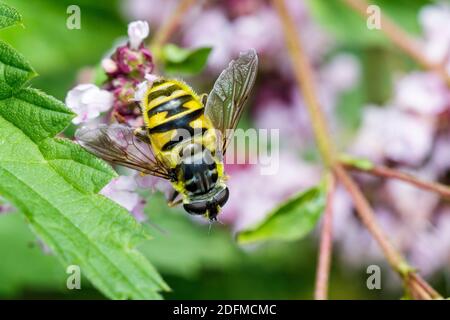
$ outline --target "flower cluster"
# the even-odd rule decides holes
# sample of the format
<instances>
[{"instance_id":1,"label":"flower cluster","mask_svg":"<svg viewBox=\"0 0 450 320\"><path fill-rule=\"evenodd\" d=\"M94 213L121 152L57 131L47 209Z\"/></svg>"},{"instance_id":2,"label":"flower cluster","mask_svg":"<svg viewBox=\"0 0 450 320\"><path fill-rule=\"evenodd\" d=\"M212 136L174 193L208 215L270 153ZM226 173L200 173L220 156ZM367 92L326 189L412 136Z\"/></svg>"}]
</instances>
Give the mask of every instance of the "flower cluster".
<instances>
[{"instance_id":1,"label":"flower cluster","mask_svg":"<svg viewBox=\"0 0 450 320\"><path fill-rule=\"evenodd\" d=\"M177 35L180 43L186 47L197 47L208 46L213 48L208 64L212 74L216 75L233 59L241 52L253 48L257 51L263 62L263 68L281 72L290 76L290 63L284 45L281 25L275 12L266 1L256 0L227 0L213 2L188 12L180 28L181 32ZM299 29L308 37L305 41L306 50L311 58L317 61L330 49L333 41L327 34L321 31L318 25L314 23L309 15L305 5L302 1L288 0L287 4L294 17ZM123 2L124 10L130 18L147 20L157 26L162 24L174 10L178 1L174 0L167 0L163 2L155 0L132 0Z\"/></svg>"},{"instance_id":2,"label":"flower cluster","mask_svg":"<svg viewBox=\"0 0 450 320\"><path fill-rule=\"evenodd\" d=\"M101 84L101 88L92 83L81 83L67 93L66 103L77 115L72 122L77 125L87 125L96 121L118 121L134 127L143 125L140 108L136 100L136 94L145 79L150 82L152 78L151 72L155 69L151 52L144 46L143 41L149 34L149 27L147 22L141 21L136 21L129 24L128 29L128 42L115 48L112 54L104 58L101 62L102 71L106 74L106 80ZM129 175L123 175L110 182L100 193L113 200L128 210L141 222L145 217L143 211L146 202L137 192L139 186L137 182L138 178L134 172Z\"/></svg>"},{"instance_id":3,"label":"flower cluster","mask_svg":"<svg viewBox=\"0 0 450 320\"><path fill-rule=\"evenodd\" d=\"M121 122L127 123L131 125L141 125L140 111L139 106L134 99L136 89L146 76L152 73L154 67L152 55L148 49L144 46L143 41L149 34L149 27L147 22L140 21L136 21L129 24L128 29L129 41L125 44L118 46L110 56L104 58L101 62L101 67L107 78L100 88L94 84L81 84L77 86L69 92L66 98L66 104L70 108L78 115L73 121L74 124L86 123L98 117L103 113L111 110L111 115Z\"/></svg>"},{"instance_id":4,"label":"flower cluster","mask_svg":"<svg viewBox=\"0 0 450 320\"><path fill-rule=\"evenodd\" d=\"M420 178L432 181L439 181L448 184L450 144L450 125L448 118L450 111L450 92L442 79L436 74L429 72L413 72L396 78L393 97L386 106L367 106L364 110L362 125L349 149L355 154L368 158L376 163L392 166L399 170L411 173ZM371 191L372 201L381 224L394 239L396 245L411 257L412 262L426 275L449 265L450 257L450 238L443 234L450 234L449 222L450 218L448 206L435 194L395 180L384 181L362 177L365 186ZM450 31L448 23L450 19L450 6L441 4L424 7L420 13L420 19L424 32L424 50L431 61L450 64ZM354 243L368 243L367 233L348 221L344 225L341 220L341 234L352 234ZM344 251L357 255L356 247L347 240L343 240ZM366 251L365 255L374 258L379 256L379 251L375 248L371 251Z\"/></svg>"},{"instance_id":5,"label":"flower cluster","mask_svg":"<svg viewBox=\"0 0 450 320\"><path fill-rule=\"evenodd\" d=\"M149 35L149 27L147 23L142 21L137 21L130 24L128 28L129 39L128 43L117 48L111 57L103 59L101 64L108 78L104 86L105 89L113 93L114 97L114 105L113 103L114 116L118 117L120 121L136 125L143 125L135 120L140 118L140 111L139 106L134 99L136 87L143 81L144 77L152 72L154 67L152 55L148 49L144 46L142 41Z\"/></svg>"},{"instance_id":6,"label":"flower cluster","mask_svg":"<svg viewBox=\"0 0 450 320\"><path fill-rule=\"evenodd\" d=\"M450 27L449 23L450 11L450 5L443 2L424 7L421 11L419 17L423 29L424 35L422 42L424 51L429 60L434 63L446 65L447 72L450 72Z\"/></svg>"}]
</instances>

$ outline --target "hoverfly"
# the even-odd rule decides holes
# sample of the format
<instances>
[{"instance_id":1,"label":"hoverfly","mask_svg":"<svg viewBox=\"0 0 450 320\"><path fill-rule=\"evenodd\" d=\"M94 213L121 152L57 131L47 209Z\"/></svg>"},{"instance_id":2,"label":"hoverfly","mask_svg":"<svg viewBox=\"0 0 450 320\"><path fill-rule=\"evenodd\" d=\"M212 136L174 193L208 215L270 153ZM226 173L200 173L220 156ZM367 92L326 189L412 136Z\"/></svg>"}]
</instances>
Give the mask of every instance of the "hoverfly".
<instances>
[{"instance_id":1,"label":"hoverfly","mask_svg":"<svg viewBox=\"0 0 450 320\"><path fill-rule=\"evenodd\" d=\"M217 215L228 199L229 191L225 183L226 179L224 171L223 159L234 130L238 124L243 108L255 81L258 63L257 53L253 49L239 55L237 60L231 61L228 67L222 71L209 95L198 96L188 85L179 80L159 78L148 86L140 104L145 126L139 129L120 124L102 125L95 128L81 128L76 133L76 138L85 149L111 163L121 165L161 178L169 180L175 190L168 204L183 203L184 208L189 214L203 215L211 220L216 220ZM175 201L180 196L179 200Z\"/></svg>"}]
</instances>

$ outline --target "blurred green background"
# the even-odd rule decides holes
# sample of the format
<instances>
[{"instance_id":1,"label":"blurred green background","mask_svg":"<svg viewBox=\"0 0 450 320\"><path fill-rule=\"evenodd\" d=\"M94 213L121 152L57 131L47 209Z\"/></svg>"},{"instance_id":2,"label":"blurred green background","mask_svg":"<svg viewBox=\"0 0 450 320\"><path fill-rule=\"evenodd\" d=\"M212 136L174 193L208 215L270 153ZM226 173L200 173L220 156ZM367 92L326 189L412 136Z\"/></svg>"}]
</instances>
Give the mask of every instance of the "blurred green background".
<instances>
[{"instance_id":1,"label":"blurred green background","mask_svg":"<svg viewBox=\"0 0 450 320\"><path fill-rule=\"evenodd\" d=\"M149 231L154 235L151 246L141 245L141 250L158 269L174 291L163 295L168 299L311 299L314 288L316 257L315 245L317 241L312 236L297 242L286 244L270 244L256 248L238 248L228 231L215 224L208 233L209 225L200 226L193 224L181 210L169 210L161 194L153 198L147 210L151 222L156 222L159 230L148 224ZM66 290L66 274L56 258L45 251L28 228L22 216L18 212L0 216L0 253L2 260L0 267L0 298L5 299L103 299L102 295L91 286L86 279L82 278L81 290ZM366 286L366 270L343 270L336 262L332 270L330 286L330 297L342 299L384 299L395 298L401 295L401 291L389 289L387 272L383 273L382 290L368 290ZM383 271L389 270L384 266Z\"/></svg>"},{"instance_id":2,"label":"blurred green background","mask_svg":"<svg viewBox=\"0 0 450 320\"><path fill-rule=\"evenodd\" d=\"M174 292L165 294L166 299L228 299L312 299L315 276L317 235L312 235L300 241L286 244L273 243L253 248L242 248L237 246L229 231L216 223L208 233L209 226L195 224L180 210L168 209L161 195L151 198L147 211L151 221L157 224L161 232L148 223L148 228L155 238L151 247L142 244L142 250L156 266ZM117 1L62 0L58 1L46 0L7 0L6 3L16 8L23 16L24 28L17 27L0 31L0 37L13 46L28 59L39 75L33 81L33 86L63 100L68 90L74 85L77 74L83 67L96 65L117 39L126 35L126 23ZM66 290L66 274L54 255L47 254L28 228L22 216L17 212L0 216L0 299L64 299L103 298L83 277L81 290ZM410 63L386 46L384 40L368 38L355 32L347 33L355 21L341 18L317 7L320 17L341 34L342 49L353 51L360 57L364 67L364 77L372 80L363 82L368 88L358 88L344 97L342 103L345 107L342 117L352 126L358 125L359 106L366 102L384 102L389 95L390 80L386 69L409 67ZM331 274L330 297L344 299L381 299L398 298L402 294L387 266L383 266L382 290L369 290L366 286L367 275L365 269L350 269L335 261ZM417 25L413 18L423 1L390 1L384 3L395 2L391 10L401 23L411 21L406 27L413 32L417 32ZM74 3L82 7L82 30L68 30L65 26L67 16L65 8ZM437 278L432 283L445 293L445 280ZM373 67L373 58L378 60L377 68ZM367 267L372 261L364 261Z\"/></svg>"}]
</instances>

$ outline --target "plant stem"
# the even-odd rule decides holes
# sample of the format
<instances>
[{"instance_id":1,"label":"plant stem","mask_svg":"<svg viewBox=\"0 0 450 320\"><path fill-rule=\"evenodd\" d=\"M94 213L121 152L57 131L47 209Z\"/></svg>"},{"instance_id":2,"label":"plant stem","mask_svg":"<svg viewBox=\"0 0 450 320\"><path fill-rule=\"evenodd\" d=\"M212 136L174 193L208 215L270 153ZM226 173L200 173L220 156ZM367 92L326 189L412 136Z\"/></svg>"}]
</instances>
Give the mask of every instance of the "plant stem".
<instances>
[{"instance_id":1,"label":"plant stem","mask_svg":"<svg viewBox=\"0 0 450 320\"><path fill-rule=\"evenodd\" d=\"M328 132L326 128L325 119L323 115L317 99L315 89L313 85L314 79L311 67L308 62L300 43L300 39L296 33L296 29L291 17L288 12L283 0L273 0L283 26L284 33L289 52L294 66L293 70L296 76L299 89L305 97L306 105L310 113L314 131L319 146L319 150L324 158L328 160L337 176L348 190L353 199L362 219L375 238L383 249L390 263L397 269L399 265L403 265L404 261L392 246L386 239L386 235L382 232L376 223L370 207L368 203L357 186L339 163L335 159Z\"/></svg>"},{"instance_id":2,"label":"plant stem","mask_svg":"<svg viewBox=\"0 0 450 320\"><path fill-rule=\"evenodd\" d=\"M158 53L163 45L166 43L178 27L181 22L182 18L189 9L189 8L195 4L196 0L180 0L180 1L177 7L170 17L167 20L159 29L154 38L151 44L152 50Z\"/></svg>"},{"instance_id":3,"label":"plant stem","mask_svg":"<svg viewBox=\"0 0 450 320\"><path fill-rule=\"evenodd\" d=\"M352 179L341 165L335 165L335 172L337 176L349 193L359 214L359 216L366 227L381 247L389 263L397 272L403 276L410 270L412 270L401 255L394 247L386 235L375 220L373 211L368 202L357 185Z\"/></svg>"},{"instance_id":4,"label":"plant stem","mask_svg":"<svg viewBox=\"0 0 450 320\"><path fill-rule=\"evenodd\" d=\"M327 166L331 166L333 162L334 152L333 147L330 141L326 122L316 95L315 81L312 69L297 37L296 28L294 23L288 12L283 0L272 0L281 20L286 42L291 58L293 65L293 69L300 91L304 97L311 120L319 150L324 161Z\"/></svg>"},{"instance_id":5,"label":"plant stem","mask_svg":"<svg viewBox=\"0 0 450 320\"><path fill-rule=\"evenodd\" d=\"M416 273L410 273L409 275L410 281L411 281L419 286L428 294L431 299L442 299L442 296L436 291L422 278Z\"/></svg>"},{"instance_id":6,"label":"plant stem","mask_svg":"<svg viewBox=\"0 0 450 320\"><path fill-rule=\"evenodd\" d=\"M404 279L407 286L414 292L413 286L421 282L426 283L415 271L395 248L377 223L374 213L368 202L360 189L337 159L335 151L331 141L326 122L325 117L322 112L316 93L312 68L302 48L300 38L297 33L295 25L286 7L284 0L272 0L275 8L279 16L283 29L285 39L293 65L293 69L297 82L298 87L304 97L310 116L319 150L326 165L331 168L335 172L336 176L343 184L350 194L352 198L360 218L366 227L380 246L388 261L395 271Z\"/></svg>"},{"instance_id":7,"label":"plant stem","mask_svg":"<svg viewBox=\"0 0 450 320\"><path fill-rule=\"evenodd\" d=\"M405 31L391 19L382 12L380 19L381 25L381 31L399 48L424 68L435 72L440 75L450 88L450 75L446 72L443 61L442 64L437 64L429 60L422 52L417 42ZM358 13L364 18L368 17L367 9L370 5L366 0L343 0L344 3L350 8Z\"/></svg>"},{"instance_id":8,"label":"plant stem","mask_svg":"<svg viewBox=\"0 0 450 320\"><path fill-rule=\"evenodd\" d=\"M374 166L370 168L361 168L354 165L347 163L342 164L348 169L363 172L377 176L387 178L397 179L411 184L416 186L422 189L436 193L445 198L450 199L450 187L439 183L429 181L425 181L418 178L410 174L406 173L393 169L383 166Z\"/></svg>"},{"instance_id":9,"label":"plant stem","mask_svg":"<svg viewBox=\"0 0 450 320\"><path fill-rule=\"evenodd\" d=\"M328 285L331 262L332 248L332 240L333 200L335 189L335 179L334 174L330 173L327 180L327 195L325 212L324 217L321 234L320 246L318 258L318 264L316 274L315 297L316 300L326 300L328 295Z\"/></svg>"},{"instance_id":10,"label":"plant stem","mask_svg":"<svg viewBox=\"0 0 450 320\"><path fill-rule=\"evenodd\" d=\"M424 279L420 277L415 270L394 247L387 236L380 227L375 219L375 215L367 200L364 196L359 188L342 166L339 164L334 167L337 176L349 193L358 212L359 216L366 227L378 243L392 268L400 275L409 290L415 299L438 299L442 298L440 294L433 289Z\"/></svg>"},{"instance_id":11,"label":"plant stem","mask_svg":"<svg viewBox=\"0 0 450 320\"><path fill-rule=\"evenodd\" d=\"M413 282L411 282L407 287L407 289L410 293L413 299L418 300L432 300L432 299L428 293L417 283Z\"/></svg>"}]
</instances>

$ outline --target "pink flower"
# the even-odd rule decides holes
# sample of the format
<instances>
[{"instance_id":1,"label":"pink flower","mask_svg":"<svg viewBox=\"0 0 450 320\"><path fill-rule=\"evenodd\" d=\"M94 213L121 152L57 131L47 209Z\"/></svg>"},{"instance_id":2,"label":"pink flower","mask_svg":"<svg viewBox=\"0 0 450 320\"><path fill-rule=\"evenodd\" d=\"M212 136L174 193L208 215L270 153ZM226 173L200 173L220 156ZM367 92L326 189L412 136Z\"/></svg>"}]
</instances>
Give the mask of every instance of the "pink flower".
<instances>
[{"instance_id":1,"label":"pink flower","mask_svg":"<svg viewBox=\"0 0 450 320\"><path fill-rule=\"evenodd\" d=\"M420 10L419 19L424 30L425 42L425 52L430 60L436 63L441 63L445 62L445 59L450 59L449 55L450 53L450 5L442 3L437 5L429 5Z\"/></svg>"},{"instance_id":2,"label":"pink flower","mask_svg":"<svg viewBox=\"0 0 450 320\"><path fill-rule=\"evenodd\" d=\"M255 108L255 123L258 128L271 129L279 129L282 137L282 143L292 146L305 148L311 145L313 136L310 118L302 96L296 88L286 83L281 82L279 85L265 84L260 91ZM318 89L319 98L333 132L337 129L337 123L334 111L337 99L337 89L333 87L331 83L324 82Z\"/></svg>"},{"instance_id":3,"label":"pink flower","mask_svg":"<svg viewBox=\"0 0 450 320\"><path fill-rule=\"evenodd\" d=\"M162 24L170 15L175 9L178 1L172 0L129 0L125 1L122 1L123 10L127 16L133 19L145 20L149 22L152 26L156 26Z\"/></svg>"},{"instance_id":4,"label":"pink flower","mask_svg":"<svg viewBox=\"0 0 450 320\"><path fill-rule=\"evenodd\" d=\"M78 124L87 122L98 117L100 113L108 111L113 106L113 97L111 93L105 90L99 88L93 84L80 84L68 92L66 99L66 105L78 115L71 121L75 124Z\"/></svg>"},{"instance_id":5,"label":"pink flower","mask_svg":"<svg viewBox=\"0 0 450 320\"><path fill-rule=\"evenodd\" d=\"M108 74L112 74L118 71L118 67L116 63L110 58L106 58L101 61L101 65L104 71Z\"/></svg>"},{"instance_id":6,"label":"pink flower","mask_svg":"<svg viewBox=\"0 0 450 320\"><path fill-rule=\"evenodd\" d=\"M435 193L423 190L415 186L398 180L391 179L387 181L385 186L387 194L394 208L401 216L406 224L411 228L418 231L423 227L432 216L441 198ZM412 171L405 168L398 168L398 170L405 172L409 172L415 176L427 181L434 181L436 178L432 172L425 170L410 172Z\"/></svg>"},{"instance_id":7,"label":"pink flower","mask_svg":"<svg viewBox=\"0 0 450 320\"><path fill-rule=\"evenodd\" d=\"M379 163L386 159L408 164L419 164L423 161L430 151L434 137L435 124L433 119L421 117L405 113L389 107L384 108L371 106L365 108L363 122L351 149L355 154L372 160Z\"/></svg>"},{"instance_id":8,"label":"pink flower","mask_svg":"<svg viewBox=\"0 0 450 320\"><path fill-rule=\"evenodd\" d=\"M428 73L414 72L403 77L396 83L396 87L394 100L394 104L403 110L426 115L435 115L442 112L450 107L450 93L446 85L439 76L432 73Z\"/></svg>"},{"instance_id":9,"label":"pink flower","mask_svg":"<svg viewBox=\"0 0 450 320\"><path fill-rule=\"evenodd\" d=\"M142 46L138 50L132 49L127 45L125 45L117 48L114 54L111 56L111 60L116 64L117 68L110 68L115 71L109 75L112 77L118 74L132 77L132 78L137 76L140 80L147 74L152 72L154 67L152 55L148 49Z\"/></svg>"},{"instance_id":10,"label":"pink flower","mask_svg":"<svg viewBox=\"0 0 450 320\"><path fill-rule=\"evenodd\" d=\"M234 54L237 54L243 50L247 50L249 48L253 48L257 51L259 55L267 55L274 57L284 46L282 30L276 13L268 8L264 8L251 15L244 15L237 18L232 22L232 32L235 40L232 42Z\"/></svg>"},{"instance_id":11,"label":"pink flower","mask_svg":"<svg viewBox=\"0 0 450 320\"><path fill-rule=\"evenodd\" d=\"M310 14L310 13L305 2L294 0L286 0L286 5L289 11L295 22L299 23L307 21L310 22L312 21Z\"/></svg>"},{"instance_id":12,"label":"pink flower","mask_svg":"<svg viewBox=\"0 0 450 320\"><path fill-rule=\"evenodd\" d=\"M233 55L232 52L232 44L235 39L232 30L232 24L225 15L223 11L216 9L209 9L202 11L201 18L193 20L184 27L183 38L183 43L188 47L212 46L213 50L208 60L208 65L214 70L218 71L227 66Z\"/></svg>"},{"instance_id":13,"label":"pink flower","mask_svg":"<svg viewBox=\"0 0 450 320\"><path fill-rule=\"evenodd\" d=\"M101 190L100 194L105 196L117 203L129 211L138 221L142 221L146 219L146 217L143 211L146 201L142 198L141 198L137 192L138 185L137 184L134 176L120 176L114 179L107 185Z\"/></svg>"},{"instance_id":14,"label":"pink flower","mask_svg":"<svg viewBox=\"0 0 450 320\"><path fill-rule=\"evenodd\" d=\"M327 64L320 70L321 75L321 79L325 82L332 88L337 91L343 91L348 90L355 86L359 80L361 71L359 63L355 56L348 54L338 54Z\"/></svg>"},{"instance_id":15,"label":"pink flower","mask_svg":"<svg viewBox=\"0 0 450 320\"><path fill-rule=\"evenodd\" d=\"M361 226L361 222L358 217L354 214L354 209L352 201L346 190L339 185L333 196L333 236L340 250L341 255L345 258L345 262L351 266L356 267L361 267L361 261L374 260L382 261L383 256L376 243L366 229ZM377 215L378 219L380 214L387 215L384 211L378 210ZM386 222L382 225L386 228Z\"/></svg>"},{"instance_id":16,"label":"pink flower","mask_svg":"<svg viewBox=\"0 0 450 320\"><path fill-rule=\"evenodd\" d=\"M337 242L341 252L346 262L351 266L360 268L362 262L366 266L374 262L379 262L384 261L384 257L377 243L366 229L361 224L362 222L353 214L353 210L347 213L344 221L340 222L343 229L338 232L342 233L339 237L337 232L336 234ZM393 242L397 245L399 241L398 236L399 232L398 223L396 222L392 213L383 208L376 208L375 210L377 219L382 229L390 235ZM335 214L335 219L340 219L342 218Z\"/></svg>"},{"instance_id":17,"label":"pink flower","mask_svg":"<svg viewBox=\"0 0 450 320\"><path fill-rule=\"evenodd\" d=\"M257 111L255 115L255 122L257 127L263 129L272 129L280 131L281 143L285 143L292 146L298 147L305 146L307 141L304 136L310 136L309 125L307 119L307 115L304 109L302 110L301 106L292 105L278 99L268 99L262 101L257 107Z\"/></svg>"},{"instance_id":18,"label":"pink flower","mask_svg":"<svg viewBox=\"0 0 450 320\"><path fill-rule=\"evenodd\" d=\"M167 180L150 175L146 175L144 176L139 174L135 176L135 180L138 187L144 189L149 189L153 192L158 192L156 191L162 192L165 196L166 199L169 199L172 195L174 191L174 190L170 182Z\"/></svg>"},{"instance_id":19,"label":"pink flower","mask_svg":"<svg viewBox=\"0 0 450 320\"><path fill-rule=\"evenodd\" d=\"M412 262L419 270L422 274L429 275L445 267L448 271L448 267L450 264L450 209L446 208L438 213L438 218L434 223L429 225L426 231L417 236L414 240L415 244L410 254Z\"/></svg>"}]
</instances>

